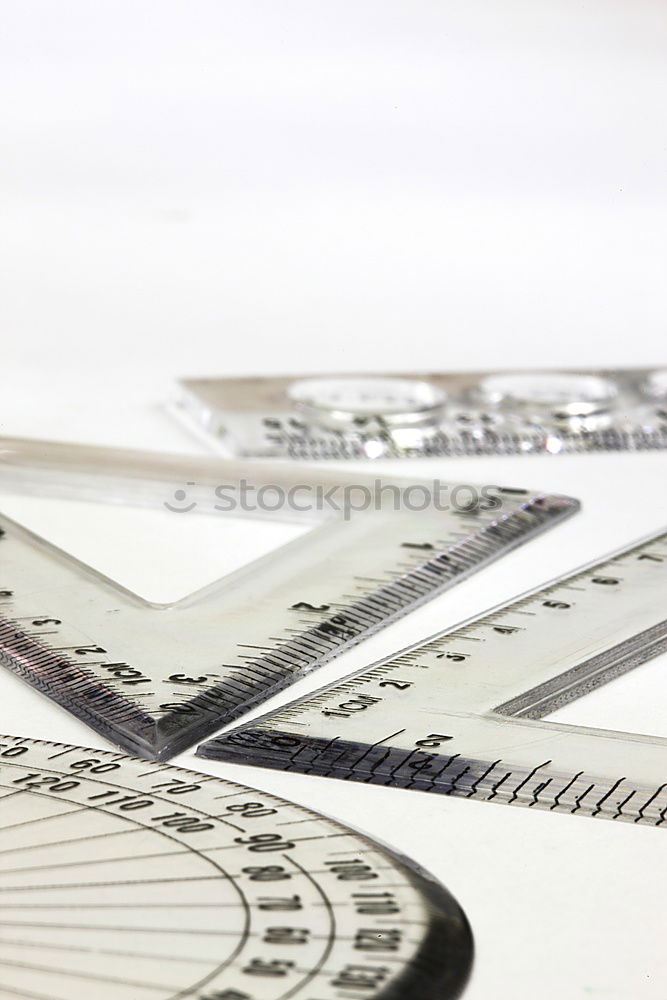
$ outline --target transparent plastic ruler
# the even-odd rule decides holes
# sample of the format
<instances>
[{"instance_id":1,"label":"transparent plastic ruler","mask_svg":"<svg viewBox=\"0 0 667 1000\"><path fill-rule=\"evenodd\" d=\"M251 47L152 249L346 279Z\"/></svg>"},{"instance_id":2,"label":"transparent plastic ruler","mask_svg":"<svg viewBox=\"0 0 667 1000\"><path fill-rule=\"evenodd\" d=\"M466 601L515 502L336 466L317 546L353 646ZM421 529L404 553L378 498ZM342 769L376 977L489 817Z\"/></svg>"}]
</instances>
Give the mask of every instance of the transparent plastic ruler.
<instances>
[{"instance_id":1,"label":"transparent plastic ruler","mask_svg":"<svg viewBox=\"0 0 667 1000\"><path fill-rule=\"evenodd\" d=\"M475 489L479 501L464 508L428 508L415 510L395 501L416 484L396 479L376 509L335 516L302 537L174 604L157 605L147 602L5 518L0 543L0 662L117 744L147 758L164 759L200 740L289 683L578 508L577 501L515 489ZM30 442L0 442L0 481L14 489L160 505L187 491L197 510L215 513L221 483L226 495L242 481L286 494L305 480L297 467L227 463L220 460ZM309 487L336 493L350 483L342 474L324 470L309 476ZM375 478L354 476L355 489L374 488Z\"/></svg>"},{"instance_id":2,"label":"transparent plastic ruler","mask_svg":"<svg viewBox=\"0 0 667 1000\"><path fill-rule=\"evenodd\" d=\"M259 378L205 378L181 380L179 401L170 409L193 429L201 431L225 453L242 456L288 457L296 459L418 457L433 455L524 454L667 448L667 370L643 368L609 370L427 373L290 376Z\"/></svg>"},{"instance_id":3,"label":"transparent plastic ruler","mask_svg":"<svg viewBox=\"0 0 667 1000\"><path fill-rule=\"evenodd\" d=\"M667 828L667 740L659 737L556 724L543 717L667 649L667 536L664 532L452 630L444 632L385 661L200 747L199 756L490 801Z\"/></svg>"},{"instance_id":4,"label":"transparent plastic ruler","mask_svg":"<svg viewBox=\"0 0 667 1000\"><path fill-rule=\"evenodd\" d=\"M287 801L203 774L100 751L0 735L0 999L5 1000L186 1000L443 1000L456 996L465 982L472 960L472 937L464 914L450 894L424 871L357 832Z\"/></svg>"}]
</instances>

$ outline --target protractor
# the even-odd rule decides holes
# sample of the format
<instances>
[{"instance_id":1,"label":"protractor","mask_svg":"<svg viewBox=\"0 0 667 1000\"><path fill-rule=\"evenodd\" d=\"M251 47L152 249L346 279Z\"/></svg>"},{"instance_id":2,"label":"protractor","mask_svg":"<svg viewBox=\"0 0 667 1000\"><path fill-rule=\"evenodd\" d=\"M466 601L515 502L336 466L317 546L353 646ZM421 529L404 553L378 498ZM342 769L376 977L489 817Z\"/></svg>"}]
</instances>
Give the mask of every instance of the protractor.
<instances>
[{"instance_id":1,"label":"protractor","mask_svg":"<svg viewBox=\"0 0 667 1000\"><path fill-rule=\"evenodd\" d=\"M445 1000L460 994L472 961L472 937L465 915L451 895L424 872L357 832L285 800L204 774L106 752L9 736L0 739L0 999L7 1000L135 1000L362 1000Z\"/></svg>"}]
</instances>

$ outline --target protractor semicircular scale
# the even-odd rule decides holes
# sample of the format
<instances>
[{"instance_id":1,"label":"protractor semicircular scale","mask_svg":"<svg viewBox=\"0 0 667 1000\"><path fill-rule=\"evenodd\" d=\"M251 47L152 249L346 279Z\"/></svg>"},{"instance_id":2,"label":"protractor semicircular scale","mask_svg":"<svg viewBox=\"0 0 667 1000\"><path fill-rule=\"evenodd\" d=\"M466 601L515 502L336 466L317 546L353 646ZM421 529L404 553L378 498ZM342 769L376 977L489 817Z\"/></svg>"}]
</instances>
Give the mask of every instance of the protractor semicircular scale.
<instances>
[{"instance_id":1,"label":"protractor semicircular scale","mask_svg":"<svg viewBox=\"0 0 667 1000\"><path fill-rule=\"evenodd\" d=\"M667 739L659 736L604 730L552 722L544 717L667 650L667 532L663 531L481 616L446 631L201 746L198 753L201 757L574 814L667 829Z\"/></svg>"},{"instance_id":2,"label":"protractor semicircular scale","mask_svg":"<svg viewBox=\"0 0 667 1000\"><path fill-rule=\"evenodd\" d=\"M332 517L302 537L175 604L154 606L5 518L0 546L0 662L118 745L148 759L165 759L201 740L307 672L578 509L576 500L517 489L466 486L466 500L460 509L451 501L452 484L437 483L450 495L450 501L416 509L404 497L419 484L412 480L380 480L384 488L378 508ZM56 496L129 502L160 507L187 482L199 513L220 513L218 486L239 489L244 482L285 494L304 482L296 467L227 462L218 459L165 455L54 443L0 440L0 482L10 489ZM308 479L310 489L340 496L351 486L376 497L378 479L314 469Z\"/></svg>"},{"instance_id":3,"label":"protractor semicircular scale","mask_svg":"<svg viewBox=\"0 0 667 1000\"><path fill-rule=\"evenodd\" d=\"M159 1000L446 1000L459 994L472 962L472 937L465 915L455 900L439 883L404 859L349 828L272 795L195 772L112 753L9 736L0 738L0 998L61 1000Z\"/></svg>"}]
</instances>

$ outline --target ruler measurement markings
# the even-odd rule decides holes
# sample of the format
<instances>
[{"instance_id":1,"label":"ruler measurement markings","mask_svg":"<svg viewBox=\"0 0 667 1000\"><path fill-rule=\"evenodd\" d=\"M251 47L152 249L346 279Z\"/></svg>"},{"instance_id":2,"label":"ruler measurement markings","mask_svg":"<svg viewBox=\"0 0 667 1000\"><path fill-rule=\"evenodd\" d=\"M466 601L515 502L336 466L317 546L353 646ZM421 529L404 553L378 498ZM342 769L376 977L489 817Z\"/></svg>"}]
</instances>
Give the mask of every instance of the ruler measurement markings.
<instances>
[{"instance_id":1,"label":"ruler measurement markings","mask_svg":"<svg viewBox=\"0 0 667 1000\"><path fill-rule=\"evenodd\" d=\"M288 768L309 773L492 800L661 826L667 817L667 740L538 722L548 711L663 650L667 625L660 620L667 591L667 563L646 556L664 552L664 532L492 611L429 640L227 734L199 749L200 755L277 768L286 767L285 748L292 742ZM460 641L481 640L487 645L481 662L482 645L454 663L442 657ZM386 715L409 726L390 737L377 729ZM534 739L548 742L550 760L531 760ZM384 678L397 677L410 670L410 682L381 687ZM517 692L510 701L497 696L504 687ZM356 690L374 695L370 700L354 701ZM560 594L573 591L584 596L558 601ZM516 625L515 614L527 613L531 621ZM456 775L448 777L453 761L461 761ZM456 751L443 759L441 745ZM576 758L589 761L587 768L576 767ZM564 614L564 633L556 616ZM506 744L506 753L492 752Z\"/></svg>"},{"instance_id":2,"label":"ruler measurement markings","mask_svg":"<svg viewBox=\"0 0 667 1000\"><path fill-rule=\"evenodd\" d=\"M350 604L343 607L335 601L339 621L323 615L314 624L299 618L301 629L284 628L276 637L279 648L257 642L237 646L239 663L230 664L229 669L237 669L246 663L247 689L252 701L256 702L258 690L269 683L262 675L270 676L274 668L280 681L284 679L283 669L293 673L295 657L304 667L311 667L313 658L326 658L367 629L388 620L386 615L406 610L411 604L435 593L430 577L435 575L438 585L446 582L444 578L472 568L480 558L489 558L503 545L490 537L479 545L469 532L452 531L447 535L435 536L455 546L450 557L443 552L426 564L419 554L382 572L381 578L388 580L377 594L362 585ZM32 662L55 687L50 693L72 710L83 697L88 699L83 717L90 723L95 712L99 729L104 725L100 712L116 726L131 723L132 705L145 704L142 721L136 720L143 732L132 740L132 750L146 751L146 743L161 737L149 734L151 707L160 696L160 691L129 691L129 686L149 682L149 678L138 676L104 676L100 685L99 672L115 669L131 671L137 669L116 655L111 661L87 655L97 647L97 640L82 632L75 643L49 643L45 630L28 630L33 641L39 644L32 652ZM234 681L223 679L200 688L198 694L188 699L184 688L169 685L163 696L164 704L152 709L153 722L168 725L172 733L179 729L178 711L186 715L180 730L188 729L189 706L208 715L223 711L228 702L240 699L241 679ZM274 666L244 658L240 648L257 648ZM479 519L483 530L498 532L501 523L493 514ZM49 649L70 655L63 662L49 663ZM510 513L510 518L523 517L531 502ZM77 448L65 448L65 464L74 460ZM30 668L24 656L20 672L29 679ZM525 527L532 531L534 522L525 526L517 525L514 536ZM539 511L540 498L534 498L533 516ZM99 685L97 690L87 693L85 689L90 683ZM459 566L443 566L441 557L453 562ZM105 690L116 698L110 702L104 695ZM168 752L161 748L156 757ZM423 534L421 519L418 534ZM27 622L32 616L21 615ZM63 690L68 685L69 695Z\"/></svg>"}]
</instances>

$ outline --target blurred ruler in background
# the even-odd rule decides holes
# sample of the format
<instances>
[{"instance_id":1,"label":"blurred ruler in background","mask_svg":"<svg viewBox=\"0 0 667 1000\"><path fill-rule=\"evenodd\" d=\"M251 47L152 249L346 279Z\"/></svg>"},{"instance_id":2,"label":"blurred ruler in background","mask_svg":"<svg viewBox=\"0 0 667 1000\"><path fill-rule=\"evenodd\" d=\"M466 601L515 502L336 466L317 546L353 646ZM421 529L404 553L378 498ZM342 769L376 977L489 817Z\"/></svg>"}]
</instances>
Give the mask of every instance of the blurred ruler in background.
<instances>
[{"instance_id":1,"label":"blurred ruler in background","mask_svg":"<svg viewBox=\"0 0 667 1000\"><path fill-rule=\"evenodd\" d=\"M643 369L568 371L434 373L395 375L325 375L312 377L208 378L181 380L179 398L171 410L195 428L202 430L229 455L302 459L363 459L408 457L546 453L667 448L667 370Z\"/></svg>"}]
</instances>

